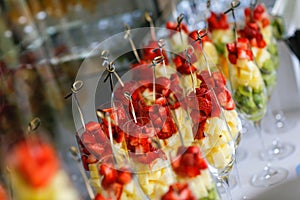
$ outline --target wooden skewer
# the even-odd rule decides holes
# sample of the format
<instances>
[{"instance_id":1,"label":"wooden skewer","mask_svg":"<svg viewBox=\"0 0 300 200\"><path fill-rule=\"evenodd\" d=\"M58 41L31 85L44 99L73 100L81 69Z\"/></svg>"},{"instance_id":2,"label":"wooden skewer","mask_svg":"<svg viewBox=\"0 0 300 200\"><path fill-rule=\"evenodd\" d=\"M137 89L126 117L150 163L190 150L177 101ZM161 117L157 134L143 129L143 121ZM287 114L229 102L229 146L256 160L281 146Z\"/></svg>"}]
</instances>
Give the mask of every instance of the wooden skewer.
<instances>
[{"instance_id":1,"label":"wooden skewer","mask_svg":"<svg viewBox=\"0 0 300 200\"><path fill-rule=\"evenodd\" d=\"M131 94L127 91L125 91L124 94L125 98L129 100L130 104L133 117L135 123L137 123L137 120L135 110L133 105L132 98Z\"/></svg>"},{"instance_id":2,"label":"wooden skewer","mask_svg":"<svg viewBox=\"0 0 300 200\"><path fill-rule=\"evenodd\" d=\"M82 167L81 163L81 159L78 151L76 147L75 146L71 146L69 149L69 152L74 160L75 160L78 168L80 172L82 177L88 193L90 198L90 199L94 199L95 197L95 195L92 188L90 184L87 176L83 168Z\"/></svg>"},{"instance_id":3,"label":"wooden skewer","mask_svg":"<svg viewBox=\"0 0 300 200\"><path fill-rule=\"evenodd\" d=\"M65 99L69 98L70 96L74 95L75 102L79 113L82 126L85 132L86 130L86 128L83 115L82 110L81 108L76 94L78 93L83 86L83 81L79 80L74 82L71 88L71 93L65 96Z\"/></svg>"},{"instance_id":4,"label":"wooden skewer","mask_svg":"<svg viewBox=\"0 0 300 200\"><path fill-rule=\"evenodd\" d=\"M154 23L152 19L152 17L151 17L149 12L145 12L144 16L147 22L149 22L150 26L150 29L152 40L156 41L156 36L154 27Z\"/></svg>"},{"instance_id":5,"label":"wooden skewer","mask_svg":"<svg viewBox=\"0 0 300 200\"><path fill-rule=\"evenodd\" d=\"M129 25L127 24L124 25L125 29L125 34L124 38L129 40L131 47L138 62L139 64L141 61L141 60L136 49L136 47L131 37L131 30Z\"/></svg>"}]
</instances>

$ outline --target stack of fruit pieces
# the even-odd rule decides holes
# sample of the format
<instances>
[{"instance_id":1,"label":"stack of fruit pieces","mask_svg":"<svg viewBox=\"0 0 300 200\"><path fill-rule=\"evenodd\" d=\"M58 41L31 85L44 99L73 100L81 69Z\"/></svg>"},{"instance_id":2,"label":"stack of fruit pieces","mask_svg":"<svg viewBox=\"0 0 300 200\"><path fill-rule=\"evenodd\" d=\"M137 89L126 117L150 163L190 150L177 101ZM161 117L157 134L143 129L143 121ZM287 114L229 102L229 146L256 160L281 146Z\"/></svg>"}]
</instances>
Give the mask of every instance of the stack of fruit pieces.
<instances>
[{"instance_id":1,"label":"stack of fruit pieces","mask_svg":"<svg viewBox=\"0 0 300 200\"><path fill-rule=\"evenodd\" d=\"M8 168L10 172L9 176L11 180L14 199L19 200L42 200L46 199L57 200L63 199L68 200L77 200L79 197L76 191L73 187L66 173L62 168L59 162L59 160L53 147L36 136L29 136L29 138L24 139L14 144L9 154L6 158Z\"/></svg>"},{"instance_id":2,"label":"stack of fruit pieces","mask_svg":"<svg viewBox=\"0 0 300 200\"><path fill-rule=\"evenodd\" d=\"M245 38L238 38L238 42L234 43L227 44L228 59L231 65L230 68L230 77L232 88L234 91L234 100L235 98L237 108L243 113L244 113L254 120L260 118L263 116L266 105L267 100L264 94L264 83L260 73L259 69L255 63L252 52L249 46L248 40Z\"/></svg>"}]
</instances>

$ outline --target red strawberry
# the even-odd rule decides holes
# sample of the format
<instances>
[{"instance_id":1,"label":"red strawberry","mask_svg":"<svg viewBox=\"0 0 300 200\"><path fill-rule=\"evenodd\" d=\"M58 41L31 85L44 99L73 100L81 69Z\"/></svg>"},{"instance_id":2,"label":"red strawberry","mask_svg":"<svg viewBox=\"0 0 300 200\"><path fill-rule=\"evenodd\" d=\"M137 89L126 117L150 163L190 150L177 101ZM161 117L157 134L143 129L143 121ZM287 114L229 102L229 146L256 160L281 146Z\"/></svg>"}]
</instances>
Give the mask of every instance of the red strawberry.
<instances>
[{"instance_id":1,"label":"red strawberry","mask_svg":"<svg viewBox=\"0 0 300 200\"><path fill-rule=\"evenodd\" d=\"M111 166L107 166L109 165L102 164L100 167L100 175L104 176L103 177L101 184L105 190L106 189L113 183L116 182L117 178L117 171Z\"/></svg>"},{"instance_id":2,"label":"red strawberry","mask_svg":"<svg viewBox=\"0 0 300 200\"><path fill-rule=\"evenodd\" d=\"M194 138L200 140L205 137L204 131L205 127L205 121L204 121L202 122L201 122L198 124L193 125L193 132Z\"/></svg>"},{"instance_id":3,"label":"red strawberry","mask_svg":"<svg viewBox=\"0 0 300 200\"><path fill-rule=\"evenodd\" d=\"M195 159L194 157L196 165L200 170L204 170L208 168L207 161L206 163L205 159L200 156L196 155L198 156L195 156Z\"/></svg>"},{"instance_id":4,"label":"red strawberry","mask_svg":"<svg viewBox=\"0 0 300 200\"><path fill-rule=\"evenodd\" d=\"M113 200L110 198L106 198L104 197L99 193L96 195L94 200Z\"/></svg>"},{"instance_id":5,"label":"red strawberry","mask_svg":"<svg viewBox=\"0 0 300 200\"><path fill-rule=\"evenodd\" d=\"M123 188L123 186L121 184L117 183L113 183L110 188L110 189L112 192L113 193L109 196L115 197L112 199L120 200L122 194Z\"/></svg>"},{"instance_id":6,"label":"red strawberry","mask_svg":"<svg viewBox=\"0 0 300 200\"><path fill-rule=\"evenodd\" d=\"M211 12L211 16L207 19L209 31L212 31L216 29L222 29L224 30L229 28L229 25L227 21L227 16L224 14L223 13L217 14L213 12Z\"/></svg>"},{"instance_id":7,"label":"red strawberry","mask_svg":"<svg viewBox=\"0 0 300 200\"><path fill-rule=\"evenodd\" d=\"M219 81L225 85L226 85L226 80L222 73L220 72L213 72L212 75L215 81Z\"/></svg>"},{"instance_id":8,"label":"red strawberry","mask_svg":"<svg viewBox=\"0 0 300 200\"><path fill-rule=\"evenodd\" d=\"M117 182L123 185L128 183L132 180L132 176L130 172L127 170L126 171L120 170L122 171L118 171L118 173Z\"/></svg>"},{"instance_id":9,"label":"red strawberry","mask_svg":"<svg viewBox=\"0 0 300 200\"><path fill-rule=\"evenodd\" d=\"M56 173L59 168L59 162L55 153L54 149L49 145L45 143L41 143L38 138L31 137L29 142L22 141L16 144L12 152L11 156L15 157L11 163L14 168L19 171L21 176L31 185L35 188L43 187L48 184Z\"/></svg>"},{"instance_id":10,"label":"red strawberry","mask_svg":"<svg viewBox=\"0 0 300 200\"><path fill-rule=\"evenodd\" d=\"M172 30L172 31L171 33L170 31L170 35L172 35L176 32L172 32L175 31L180 31L180 30L187 34L188 34L188 28L186 24L183 23L182 22L178 28L178 24L174 22L168 21L166 24L166 28Z\"/></svg>"},{"instance_id":11,"label":"red strawberry","mask_svg":"<svg viewBox=\"0 0 300 200\"><path fill-rule=\"evenodd\" d=\"M188 187L187 183L183 184L181 183L177 183L170 186L168 192L162 196L161 200L196 200L196 199Z\"/></svg>"},{"instance_id":12,"label":"red strawberry","mask_svg":"<svg viewBox=\"0 0 300 200\"><path fill-rule=\"evenodd\" d=\"M87 146L87 149L96 156L98 157L99 156L103 156L103 154L105 151L105 144L101 144L96 143L92 144L88 144Z\"/></svg>"},{"instance_id":13,"label":"red strawberry","mask_svg":"<svg viewBox=\"0 0 300 200\"><path fill-rule=\"evenodd\" d=\"M195 154L199 154L200 152L200 151L199 147L195 146L189 146L186 151L186 153Z\"/></svg>"},{"instance_id":14,"label":"red strawberry","mask_svg":"<svg viewBox=\"0 0 300 200\"><path fill-rule=\"evenodd\" d=\"M153 59L158 56L161 56L161 53L159 48L158 43L157 41L150 41L143 49L143 59L147 61L148 62L152 62ZM168 65L168 60L165 50L164 51L163 49L162 54L164 57L165 64Z\"/></svg>"},{"instance_id":15,"label":"red strawberry","mask_svg":"<svg viewBox=\"0 0 300 200\"><path fill-rule=\"evenodd\" d=\"M262 24L263 28L264 28L269 25L270 25L270 20L267 18L263 18L262 20Z\"/></svg>"},{"instance_id":16,"label":"red strawberry","mask_svg":"<svg viewBox=\"0 0 300 200\"><path fill-rule=\"evenodd\" d=\"M82 136L82 141L84 144L84 145L96 143L96 139L94 135L89 132L84 132Z\"/></svg>"},{"instance_id":17,"label":"red strawberry","mask_svg":"<svg viewBox=\"0 0 300 200\"><path fill-rule=\"evenodd\" d=\"M89 154L85 160L87 164L92 164L97 162L98 161L94 155L90 154L90 156Z\"/></svg>"},{"instance_id":18,"label":"red strawberry","mask_svg":"<svg viewBox=\"0 0 300 200\"><path fill-rule=\"evenodd\" d=\"M86 125L86 130L91 132L99 130L101 128L99 123L95 122L88 122Z\"/></svg>"},{"instance_id":19,"label":"red strawberry","mask_svg":"<svg viewBox=\"0 0 300 200\"><path fill-rule=\"evenodd\" d=\"M89 169L87 161L86 161L88 156L86 155L82 155L81 158L82 163L85 170L88 171L89 171Z\"/></svg>"}]
</instances>

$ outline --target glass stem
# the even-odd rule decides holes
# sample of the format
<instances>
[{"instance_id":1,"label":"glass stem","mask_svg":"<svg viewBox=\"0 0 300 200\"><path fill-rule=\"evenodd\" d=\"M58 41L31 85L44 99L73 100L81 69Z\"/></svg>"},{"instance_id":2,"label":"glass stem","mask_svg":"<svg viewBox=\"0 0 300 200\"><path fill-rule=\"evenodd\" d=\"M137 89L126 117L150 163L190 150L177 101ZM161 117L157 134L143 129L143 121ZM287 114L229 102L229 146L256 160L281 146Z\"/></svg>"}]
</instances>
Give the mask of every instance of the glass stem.
<instances>
[{"instance_id":1,"label":"glass stem","mask_svg":"<svg viewBox=\"0 0 300 200\"><path fill-rule=\"evenodd\" d=\"M228 175L223 176L219 177L220 181L222 182L226 195L227 200L232 200L232 197L229 184L229 179Z\"/></svg>"},{"instance_id":2,"label":"glass stem","mask_svg":"<svg viewBox=\"0 0 300 200\"><path fill-rule=\"evenodd\" d=\"M265 144L263 140L263 132L261 124L261 120L254 122L254 126L258 134L259 139L261 142L262 148L265 153L267 157L266 158L267 162L264 168L265 173L265 177L263 178L267 179L274 174L270 172L271 160L270 155L268 153L268 149L267 149Z\"/></svg>"},{"instance_id":3,"label":"glass stem","mask_svg":"<svg viewBox=\"0 0 300 200\"><path fill-rule=\"evenodd\" d=\"M262 136L263 132L261 122L261 120L253 122L254 124L254 126L258 135L259 139L260 140L263 152L267 154L265 155L268 155L267 149L263 139L263 134ZM267 160L269 160L269 156L267 156Z\"/></svg>"}]
</instances>

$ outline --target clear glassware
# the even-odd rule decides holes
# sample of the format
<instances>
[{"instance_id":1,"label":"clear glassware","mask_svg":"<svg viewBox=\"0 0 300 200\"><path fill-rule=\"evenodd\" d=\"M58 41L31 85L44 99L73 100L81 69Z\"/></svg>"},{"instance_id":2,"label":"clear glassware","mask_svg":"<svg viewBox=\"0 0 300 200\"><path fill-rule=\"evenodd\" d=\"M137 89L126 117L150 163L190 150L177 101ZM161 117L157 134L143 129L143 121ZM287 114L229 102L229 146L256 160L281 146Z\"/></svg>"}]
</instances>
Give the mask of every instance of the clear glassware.
<instances>
[{"instance_id":1,"label":"clear glassware","mask_svg":"<svg viewBox=\"0 0 300 200\"><path fill-rule=\"evenodd\" d=\"M257 66L253 60L252 53L249 47L247 39L240 39L240 37L236 43L232 43L227 45L228 56L230 64L230 81L232 88L233 97L236 103L237 108L244 118L252 121L258 133L263 149L265 149L265 145L262 139L262 132L261 121L265 114L267 107L267 101L268 97L264 82L262 78L259 70ZM254 175L251 181L252 184L259 187L268 186L275 184L284 180L287 176L287 171L283 169L270 167L270 160L267 165L264 167L263 171L259 173ZM242 51L247 54L248 52L248 56L244 58L239 57L236 53L238 51Z\"/></svg>"},{"instance_id":2,"label":"clear glassware","mask_svg":"<svg viewBox=\"0 0 300 200\"><path fill-rule=\"evenodd\" d=\"M216 186L213 178L209 170L207 162L204 157L200 147L195 144L191 144L190 146L181 146L178 148L174 148L169 154L170 167L172 168L172 173L175 180L175 184L187 184L190 191L185 193L189 193L197 199L204 199L206 198L214 200L220 199L220 195L218 194ZM169 195L170 191L164 196L166 197ZM186 196L181 199L188 199ZM162 199L168 199L167 197Z\"/></svg>"},{"instance_id":3,"label":"clear glassware","mask_svg":"<svg viewBox=\"0 0 300 200\"><path fill-rule=\"evenodd\" d=\"M128 155L130 165L133 171L137 174L137 178L140 184L141 188L145 195L151 199L155 198L162 195L173 181L172 177L170 175L170 171L166 170L168 163L166 155L161 148L157 134L157 132L153 125L151 119L144 117L138 117L136 120L132 119L125 123L122 128L126 135L126 144L125 148Z\"/></svg>"},{"instance_id":4,"label":"clear glassware","mask_svg":"<svg viewBox=\"0 0 300 200\"><path fill-rule=\"evenodd\" d=\"M206 92L201 92L196 89L196 93L192 92L188 93L187 102L189 110L193 123L193 131L195 143L200 146L205 157L207 161L211 172L218 180L222 182L227 195L227 199L232 199L229 186L229 175L235 160L235 142L231 135L225 118L217 99L213 89L207 89ZM206 113L209 116L205 117Z\"/></svg>"},{"instance_id":5,"label":"clear glassware","mask_svg":"<svg viewBox=\"0 0 300 200\"><path fill-rule=\"evenodd\" d=\"M279 137L279 132L277 123L281 123L276 118L273 113L271 107L269 107L266 116L263 120L263 125L268 123L268 128L271 134L272 132L274 136L274 138L270 146L266 147L266 151L261 151L260 155L262 159L267 160L268 158L272 159L277 160L283 159L289 156L295 151L295 147L294 145L290 143L282 142ZM264 124L264 120L266 120L266 121Z\"/></svg>"}]
</instances>

